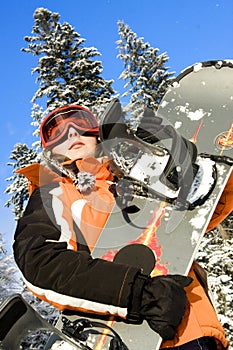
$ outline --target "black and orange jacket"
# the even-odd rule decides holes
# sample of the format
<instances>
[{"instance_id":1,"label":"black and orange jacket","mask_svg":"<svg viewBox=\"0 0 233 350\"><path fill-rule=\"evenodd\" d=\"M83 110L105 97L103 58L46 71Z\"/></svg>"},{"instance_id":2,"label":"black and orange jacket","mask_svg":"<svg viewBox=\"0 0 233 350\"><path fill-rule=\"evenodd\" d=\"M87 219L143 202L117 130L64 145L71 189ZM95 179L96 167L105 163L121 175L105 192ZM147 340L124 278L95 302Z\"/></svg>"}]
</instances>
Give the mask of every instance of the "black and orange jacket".
<instances>
[{"instance_id":1,"label":"black and orange jacket","mask_svg":"<svg viewBox=\"0 0 233 350\"><path fill-rule=\"evenodd\" d=\"M91 252L107 220L115 202L114 197L109 188L113 179L107 164L101 164L94 158L76 161L79 171L88 171L96 176L96 188L88 195L83 195L74 187L70 178L60 176L39 164L31 165L18 171L29 179L30 198L23 216L19 221L15 232L14 253L15 259L23 275L24 281L29 289L40 298L49 302L61 310L69 309L93 313L117 315L124 318L127 314L127 307L130 301L131 287L139 271L135 268L91 257ZM211 336L216 339L219 349L225 349L227 345L223 329L218 320L215 312L198 279L193 265L190 274L195 280L187 289L187 295L189 302L185 316L178 330L177 335L172 341L162 342L162 348L177 346L203 336ZM221 212L215 215L215 223L222 221ZM232 184L228 185L229 194L232 189Z\"/></svg>"},{"instance_id":2,"label":"black and orange jacket","mask_svg":"<svg viewBox=\"0 0 233 350\"><path fill-rule=\"evenodd\" d=\"M88 195L82 195L73 185L71 180L66 177L61 177L39 164L34 164L20 170L29 180L30 198L23 216L18 222L15 234L15 241L13 246L15 259L23 275L24 280L29 290L40 298L49 302L61 310L70 309L102 314L111 314L126 317L132 285L136 276L139 272L137 268L117 264L101 259L92 259L90 253L114 205L114 197L109 189L112 180L112 176L107 167L93 158L84 161L78 161L79 170L92 172L96 177L96 188Z\"/></svg>"}]
</instances>

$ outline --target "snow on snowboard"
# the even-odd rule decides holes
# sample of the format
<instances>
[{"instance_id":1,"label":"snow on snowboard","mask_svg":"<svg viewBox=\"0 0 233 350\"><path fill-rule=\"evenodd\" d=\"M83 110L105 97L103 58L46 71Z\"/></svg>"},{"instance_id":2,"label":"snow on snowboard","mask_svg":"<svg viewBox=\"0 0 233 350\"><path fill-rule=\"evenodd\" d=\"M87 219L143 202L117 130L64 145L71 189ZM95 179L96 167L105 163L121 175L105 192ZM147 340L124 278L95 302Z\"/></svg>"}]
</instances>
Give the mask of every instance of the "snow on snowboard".
<instances>
[{"instance_id":1,"label":"snow on snowboard","mask_svg":"<svg viewBox=\"0 0 233 350\"><path fill-rule=\"evenodd\" d=\"M97 243L92 252L92 256L139 266L145 273L153 276L170 273L187 274L191 266L201 240L227 181L232 171L233 158L233 61L218 60L195 64L182 72L172 83L162 100L155 116L151 110L144 111L141 124L141 128L136 137L129 133L123 120L120 103L116 100L111 103L104 114L101 129L101 136L105 152L111 158L113 169L119 173L120 181L116 188L116 205ZM70 315L63 313L57 324L57 328L72 338L76 338L76 349L119 349L140 350L145 347L149 350L158 350L162 341L159 335L152 331L145 321L139 325L132 325L114 318L104 319L89 317L85 315ZM1 337L3 346L14 323L12 318L10 327ZM0 328L6 319L0 309ZM56 337L51 337L47 350ZM156 123L150 125L151 117ZM159 135L156 139L153 130Z\"/></svg>"}]
</instances>

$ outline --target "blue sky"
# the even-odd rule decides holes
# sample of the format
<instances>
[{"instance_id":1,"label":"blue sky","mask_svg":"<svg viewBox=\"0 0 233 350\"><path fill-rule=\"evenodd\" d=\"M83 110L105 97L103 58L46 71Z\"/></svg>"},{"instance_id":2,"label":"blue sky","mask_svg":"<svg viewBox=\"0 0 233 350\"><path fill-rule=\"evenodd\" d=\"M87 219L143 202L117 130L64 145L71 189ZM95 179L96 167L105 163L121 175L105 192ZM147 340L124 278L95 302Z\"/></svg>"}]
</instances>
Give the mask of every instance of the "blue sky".
<instances>
[{"instance_id":1,"label":"blue sky","mask_svg":"<svg viewBox=\"0 0 233 350\"><path fill-rule=\"evenodd\" d=\"M160 48L160 53L166 52L169 57L168 66L177 74L184 68L197 62L213 59L233 59L233 0L227 0L126 0L65 0L9 0L1 3L0 40L1 53L0 58L1 96L0 123L1 136L0 140L1 152L0 175L0 231L4 237L8 250L11 246L14 232L15 222L10 208L4 208L4 204L8 198L4 193L7 184L5 179L11 175L12 168L6 165L15 143L26 143L30 146L33 140L32 133L34 129L30 124L31 105L30 101L38 87L35 82L36 77L31 75L31 69L37 65L37 61L32 55L21 52L21 47L26 47L25 36L30 34L34 22L33 15L36 8L43 7L60 14L60 22L68 21L81 36L86 39L86 46L94 46L102 53L103 75L105 79L114 79L114 89L122 93L123 83L118 78L123 69L122 63L117 57L116 41L119 37L118 34L117 21L122 20L131 27L134 32L155 47Z\"/></svg>"}]
</instances>

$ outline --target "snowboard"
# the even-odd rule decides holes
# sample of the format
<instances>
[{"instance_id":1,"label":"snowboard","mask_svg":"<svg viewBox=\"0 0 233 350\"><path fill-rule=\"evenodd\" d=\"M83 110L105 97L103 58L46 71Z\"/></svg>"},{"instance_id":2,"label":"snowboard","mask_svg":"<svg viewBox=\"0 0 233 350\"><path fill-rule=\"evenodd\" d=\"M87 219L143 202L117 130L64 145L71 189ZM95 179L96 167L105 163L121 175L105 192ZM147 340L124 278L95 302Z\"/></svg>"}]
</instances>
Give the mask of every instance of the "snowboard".
<instances>
[{"instance_id":1,"label":"snowboard","mask_svg":"<svg viewBox=\"0 0 233 350\"><path fill-rule=\"evenodd\" d=\"M157 113L167 124L171 123L178 132L197 146L198 153L200 157L203 181L200 186L199 191L194 189L194 198L196 193L204 192L209 178L205 179L205 174L209 174L213 183L208 195L199 203L190 209L177 207L173 198L177 193L173 191L167 192L164 199L158 195L159 191L151 174L156 170L152 158L157 156L147 143L137 145L134 140L124 138L125 128L117 118L117 113L113 112L111 117L107 117L113 107L111 105L103 117L103 125L107 121L107 134L111 133L111 126L119 122L118 137L105 138L104 145L108 157L112 157L114 170L124 169L125 164L121 164L123 158L127 158L125 171L119 173L123 185L117 192L123 192L123 199L116 204L97 243L92 252L93 257L134 265L142 268L143 272L152 276L171 274L178 274L187 275L191 267L200 243L227 181L232 171L233 153L233 61L218 60L194 64L183 71L171 84L161 102ZM100 350L112 349L110 342L112 330L120 336L121 343L116 349L140 350L144 348L151 350L159 349L162 341L161 337L150 329L146 321L138 325L132 325L110 316L107 320L100 320L105 323L100 336L93 337L88 344L91 349ZM140 195L140 188L145 180L145 172L150 186L146 196ZM129 191L130 183L138 178L139 195ZM77 315L68 316L71 323L77 319ZM62 320L60 319L57 326L62 329ZM143 249L146 245L149 250ZM120 166L116 166L116 160ZM94 318L90 317L90 323Z\"/></svg>"},{"instance_id":2,"label":"snowboard","mask_svg":"<svg viewBox=\"0 0 233 350\"><path fill-rule=\"evenodd\" d=\"M155 163L163 170L170 156L166 151L167 145L165 141L156 148L145 143L138 143L133 139L124 139L125 127L119 123L119 136L103 140L107 155L111 157L114 170L119 170L120 184L117 191L119 198L92 252L93 257L138 266L147 274L153 276L171 274L187 275L193 262L201 240L232 170L233 159L233 61L216 60L194 64L183 71L171 83L159 106L157 113L167 124L171 124L178 133L196 145L198 153L199 168L202 172L202 181L196 192L194 187L194 205L190 207L186 206L177 206L176 199L178 190L160 183L160 176L153 176L157 171ZM142 324L132 325L113 317L106 318L90 315L66 312L61 315L56 326L57 335L51 337L45 349L51 349L54 342L60 338L64 342L63 333L75 342L77 349L81 348L80 341L84 349L102 350L119 349L123 350L160 349L162 338L150 328L145 320ZM205 191L205 174L209 174L206 181L211 182L210 191L199 202L195 200L195 195L202 197L201 193ZM114 112L108 122L113 125L118 122L117 116ZM111 105L103 117L103 126L111 111ZM10 329L15 321L11 321ZM0 316L2 321L2 310Z\"/></svg>"}]
</instances>

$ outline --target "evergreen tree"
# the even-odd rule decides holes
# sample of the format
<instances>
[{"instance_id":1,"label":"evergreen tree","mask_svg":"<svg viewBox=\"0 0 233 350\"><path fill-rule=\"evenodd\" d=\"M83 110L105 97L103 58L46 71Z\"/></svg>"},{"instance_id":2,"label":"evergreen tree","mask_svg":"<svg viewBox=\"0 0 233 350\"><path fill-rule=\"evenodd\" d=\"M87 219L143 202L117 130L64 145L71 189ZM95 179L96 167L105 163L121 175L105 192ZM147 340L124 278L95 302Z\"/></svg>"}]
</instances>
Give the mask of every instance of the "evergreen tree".
<instances>
[{"instance_id":1,"label":"evergreen tree","mask_svg":"<svg viewBox=\"0 0 233 350\"><path fill-rule=\"evenodd\" d=\"M148 42L144 42L142 37L138 38L136 33L133 32L129 26L120 21L118 23L118 30L120 38L117 42L119 52L118 57L124 62L124 71L121 73L120 78L126 81L125 88L126 90L122 96L130 96L130 101L125 109L126 111L131 111L131 117L136 119L137 123L137 118L141 111L145 106L150 107L156 110L163 96L174 73L168 71L169 67L165 67L166 62L168 61L168 57L166 53L159 54L159 48L152 48Z\"/></svg>"},{"instance_id":2,"label":"evergreen tree","mask_svg":"<svg viewBox=\"0 0 233 350\"><path fill-rule=\"evenodd\" d=\"M20 284L20 280L18 275L17 274L17 269L16 267L12 256L7 254L7 250L5 249L4 244L2 237L2 235L0 232L0 303L9 296L9 294L20 292L22 285L22 281Z\"/></svg>"},{"instance_id":3,"label":"evergreen tree","mask_svg":"<svg viewBox=\"0 0 233 350\"><path fill-rule=\"evenodd\" d=\"M32 31L33 36L26 36L24 40L28 43L28 47L21 49L25 52L30 53L38 57L38 66L33 69L32 73L37 75L36 82L39 82L39 88L34 95L32 99L32 103L37 103L41 99L46 99L46 114L53 109L65 104L75 103L86 106L89 108L107 103L114 92L112 85L113 81L106 81L101 75L103 70L101 61L95 59L101 55L95 47L84 47L85 39L80 37L80 34L76 32L72 26L65 21L62 25L59 21L60 17L58 13L53 13L46 9L42 8L38 8L34 13L35 22ZM39 125L41 121L38 117Z\"/></svg>"},{"instance_id":4,"label":"evergreen tree","mask_svg":"<svg viewBox=\"0 0 233 350\"><path fill-rule=\"evenodd\" d=\"M22 215L25 201L27 201L28 197L28 184L27 180L24 176L20 175L14 173L14 174L10 177L5 180L13 182L7 186L6 191L12 197L7 201L6 206L14 205L13 212L17 219ZM8 163L8 165L12 166L14 170L30 164L36 161L38 156L35 150L31 148L29 149L26 144L16 144L11 154L10 159L13 161Z\"/></svg>"},{"instance_id":5,"label":"evergreen tree","mask_svg":"<svg viewBox=\"0 0 233 350\"><path fill-rule=\"evenodd\" d=\"M230 345L233 346L233 326L232 311L233 289L233 283L232 279L233 271L233 251L232 244L233 240L232 233L233 213L229 217L224 220L222 224L215 229L207 233L203 239L196 257L199 263L204 267L208 274L208 279L209 285L218 317L226 333L226 335Z\"/></svg>"},{"instance_id":6,"label":"evergreen tree","mask_svg":"<svg viewBox=\"0 0 233 350\"><path fill-rule=\"evenodd\" d=\"M66 22L62 24L59 21L60 17L58 13L53 13L46 9L42 8L37 8L34 13L34 17L35 21L32 30L32 36L26 36L24 40L28 43L28 47L22 49L24 52L32 54L38 58L38 66L32 69L32 73L36 75L36 82L40 85L32 98L32 124L35 128L34 136L37 138L31 148L23 144L17 144L12 152L11 159L15 161L8 164L14 169L34 162L40 149L40 141L38 140L40 124L46 114L55 108L67 104L77 104L84 105L93 110L96 115L102 112L103 108L109 101L114 92L112 85L112 81L107 81L101 76L102 70L102 62L96 59L100 54L95 47L84 47L85 39L81 38L79 33L75 32L74 28ZM6 188L6 192L13 196L6 203L7 206L13 205L13 211L18 219L22 213L25 201L28 197L26 181L24 178L18 175L14 175L6 180L14 182Z\"/></svg>"}]
</instances>

